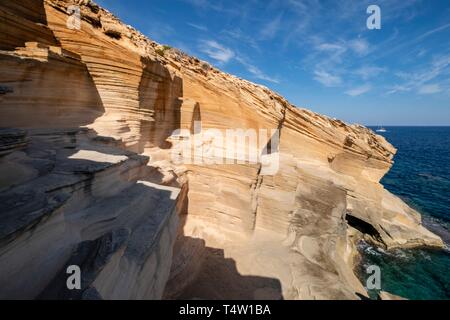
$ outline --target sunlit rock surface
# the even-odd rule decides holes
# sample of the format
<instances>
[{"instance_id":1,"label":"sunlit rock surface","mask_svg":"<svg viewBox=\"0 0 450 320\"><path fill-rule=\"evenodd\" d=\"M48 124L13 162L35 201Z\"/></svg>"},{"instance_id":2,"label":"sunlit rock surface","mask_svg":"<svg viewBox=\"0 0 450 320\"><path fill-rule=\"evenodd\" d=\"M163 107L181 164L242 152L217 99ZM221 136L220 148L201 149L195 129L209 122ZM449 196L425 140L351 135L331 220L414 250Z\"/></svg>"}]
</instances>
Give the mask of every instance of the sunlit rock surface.
<instances>
[{"instance_id":1,"label":"sunlit rock surface","mask_svg":"<svg viewBox=\"0 0 450 320\"><path fill-rule=\"evenodd\" d=\"M60 0L29 0L25 1L2 1L0 5L0 125L0 225L0 298L79 299L243 298L249 299L357 299L368 294L353 272L356 240L364 238L386 248L421 245L442 246L442 240L424 228L419 214L383 188L379 181L392 165L395 149L382 137L359 125L349 125L292 105L282 97L266 88L221 72L208 64L174 49L161 47L90 1ZM276 174L265 175L261 164L178 164L173 161L174 131L182 128L194 137L196 121L201 121L202 129L280 129L280 144L272 153L280 160ZM82 289L74 292L66 289L66 267L75 264L82 269ZM69 5L80 5L82 21L80 30L67 28ZM264 148L270 141L269 136L260 143Z\"/></svg>"}]
</instances>

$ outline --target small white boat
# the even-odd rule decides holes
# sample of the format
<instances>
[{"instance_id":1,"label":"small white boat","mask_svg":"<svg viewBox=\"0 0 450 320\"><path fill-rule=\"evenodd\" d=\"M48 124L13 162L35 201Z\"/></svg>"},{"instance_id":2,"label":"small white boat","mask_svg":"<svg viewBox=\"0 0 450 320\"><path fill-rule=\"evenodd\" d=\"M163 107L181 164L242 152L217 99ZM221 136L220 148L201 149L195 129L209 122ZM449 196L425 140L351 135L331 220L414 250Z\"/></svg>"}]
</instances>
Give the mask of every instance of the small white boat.
<instances>
[{"instance_id":1,"label":"small white boat","mask_svg":"<svg viewBox=\"0 0 450 320\"><path fill-rule=\"evenodd\" d=\"M384 128L384 127L380 127L375 131L378 132L383 133L388 131Z\"/></svg>"}]
</instances>

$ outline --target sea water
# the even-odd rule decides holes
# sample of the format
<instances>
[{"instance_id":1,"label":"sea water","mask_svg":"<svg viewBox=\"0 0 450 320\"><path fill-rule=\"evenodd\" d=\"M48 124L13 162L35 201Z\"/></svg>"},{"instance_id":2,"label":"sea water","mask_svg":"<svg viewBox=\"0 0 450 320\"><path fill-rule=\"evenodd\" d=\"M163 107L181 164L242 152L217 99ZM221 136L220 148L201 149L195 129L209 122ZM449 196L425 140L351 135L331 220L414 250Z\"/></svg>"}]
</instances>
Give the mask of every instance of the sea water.
<instances>
[{"instance_id":1,"label":"sea water","mask_svg":"<svg viewBox=\"0 0 450 320\"><path fill-rule=\"evenodd\" d=\"M424 225L441 236L446 244L450 247L450 127L386 127L387 132L381 134L398 149L393 167L381 182L387 190L398 196L415 209L422 214ZM381 270L381 289L409 299L450 299L450 252L448 248L443 250L423 249L398 249L386 251L373 247L365 242L359 243L359 249L362 254L362 260L357 272L364 285L368 276L367 269L368 265L378 265ZM375 297L377 292L371 291L371 297Z\"/></svg>"}]
</instances>

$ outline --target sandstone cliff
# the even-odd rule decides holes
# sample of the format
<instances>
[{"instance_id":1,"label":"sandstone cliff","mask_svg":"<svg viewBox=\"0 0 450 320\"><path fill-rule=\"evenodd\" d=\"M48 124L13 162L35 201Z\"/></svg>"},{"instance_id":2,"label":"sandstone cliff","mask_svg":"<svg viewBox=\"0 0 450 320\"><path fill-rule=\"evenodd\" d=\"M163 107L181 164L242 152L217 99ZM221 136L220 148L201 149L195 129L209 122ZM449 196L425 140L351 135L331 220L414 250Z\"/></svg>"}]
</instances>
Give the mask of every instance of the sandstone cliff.
<instances>
[{"instance_id":1,"label":"sandstone cliff","mask_svg":"<svg viewBox=\"0 0 450 320\"><path fill-rule=\"evenodd\" d=\"M382 137L359 125L349 125L292 105L282 97L266 88L224 73L208 64L174 49L164 47L150 40L91 1L61 0L2 1L0 7L0 128L0 191L0 298L83 298L124 299L179 298L355 299L367 293L353 272L356 241L363 237L387 248L419 245L442 246L442 241L422 226L420 215L382 187L379 181L392 165L396 149ZM279 145L270 153L279 159L279 170L273 175L262 175L262 165L248 162L229 164L180 164L173 161L172 152L178 138L172 134L177 129L186 129L194 136L194 121L201 121L202 127L223 130L236 128L255 129L280 129ZM65 267L74 264L80 265L83 272L82 290L73 293L65 288ZM69 5L80 5L82 21L80 29L67 28ZM271 145L270 135L262 144Z\"/></svg>"}]
</instances>

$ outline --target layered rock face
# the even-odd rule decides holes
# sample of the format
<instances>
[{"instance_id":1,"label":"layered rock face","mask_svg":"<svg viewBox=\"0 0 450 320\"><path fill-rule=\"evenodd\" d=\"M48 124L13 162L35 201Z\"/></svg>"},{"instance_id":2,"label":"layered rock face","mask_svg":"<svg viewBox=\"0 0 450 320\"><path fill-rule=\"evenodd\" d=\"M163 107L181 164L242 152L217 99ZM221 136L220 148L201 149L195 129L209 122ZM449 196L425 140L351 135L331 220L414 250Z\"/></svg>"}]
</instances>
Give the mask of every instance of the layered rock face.
<instances>
[{"instance_id":1,"label":"layered rock face","mask_svg":"<svg viewBox=\"0 0 450 320\"><path fill-rule=\"evenodd\" d=\"M382 187L379 181L392 165L395 149L382 137L359 125L351 125L298 108L268 89L224 73L199 60L151 41L90 1L60 0L36 1L3 1L0 5L0 128L0 191L0 298L153 299L165 298L324 299L356 299L367 293L353 272L356 240L365 238L387 248L419 245L442 246L442 241L422 226L420 215ZM257 151L269 148L269 155L278 168L268 175L262 162L238 161L236 153L229 157L230 164L174 161L175 146L183 139L195 140L201 133L195 127L200 121L202 130L278 130L278 140L269 134L259 137ZM78 264L82 272L82 289L73 291L66 288L66 268ZM81 28L70 28L68 24L72 4L80 8ZM215 140L202 138L197 145L209 161L218 157L204 152Z\"/></svg>"}]
</instances>

